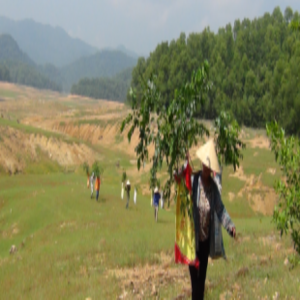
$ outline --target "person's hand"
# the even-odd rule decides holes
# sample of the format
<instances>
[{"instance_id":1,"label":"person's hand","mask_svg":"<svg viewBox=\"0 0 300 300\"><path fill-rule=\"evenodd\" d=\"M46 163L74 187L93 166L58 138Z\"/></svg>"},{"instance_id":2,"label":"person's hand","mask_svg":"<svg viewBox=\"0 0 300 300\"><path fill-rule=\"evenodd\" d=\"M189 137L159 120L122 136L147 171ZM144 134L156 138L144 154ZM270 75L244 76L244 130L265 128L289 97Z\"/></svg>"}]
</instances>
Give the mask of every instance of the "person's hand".
<instances>
[{"instance_id":1,"label":"person's hand","mask_svg":"<svg viewBox=\"0 0 300 300\"><path fill-rule=\"evenodd\" d=\"M236 229L234 226L231 230L232 237L235 238L236 236Z\"/></svg>"}]
</instances>

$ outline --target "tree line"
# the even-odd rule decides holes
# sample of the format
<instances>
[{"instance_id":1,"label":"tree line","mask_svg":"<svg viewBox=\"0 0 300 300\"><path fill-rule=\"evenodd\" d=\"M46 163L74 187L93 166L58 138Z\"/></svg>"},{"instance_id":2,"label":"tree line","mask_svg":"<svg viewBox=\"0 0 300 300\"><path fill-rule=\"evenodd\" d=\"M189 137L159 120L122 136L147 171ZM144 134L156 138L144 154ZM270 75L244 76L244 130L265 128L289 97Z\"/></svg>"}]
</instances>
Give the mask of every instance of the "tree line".
<instances>
[{"instance_id":1,"label":"tree line","mask_svg":"<svg viewBox=\"0 0 300 300\"><path fill-rule=\"evenodd\" d=\"M127 92L130 86L132 68L128 68L111 78L104 77L98 78L86 78L82 79L76 84L72 86L71 90L71 94L81 95L97 99L104 99L117 101L124 102L126 99Z\"/></svg>"},{"instance_id":2,"label":"tree line","mask_svg":"<svg viewBox=\"0 0 300 300\"><path fill-rule=\"evenodd\" d=\"M12 61L5 61L0 63L0 81L10 82L18 84L25 85L40 89L47 89L56 91L61 92L62 90L62 86L52 81L48 78L36 70L35 67L25 63Z\"/></svg>"},{"instance_id":3,"label":"tree line","mask_svg":"<svg viewBox=\"0 0 300 300\"><path fill-rule=\"evenodd\" d=\"M272 13L265 13L263 17L257 18L251 21L247 18L241 21L236 19L233 26L229 24L219 30L216 34L207 27L200 33L191 33L188 37L182 32L179 38L170 42L161 42L147 59L139 58L138 62L132 73L131 86L136 90L137 100L141 97L144 79L149 78L151 74L156 74L156 83L161 92L161 102L167 106L174 96L173 91L190 77L193 71L200 67L203 61L207 59L210 65L210 78L213 83L208 94L204 105L198 105L197 116L202 118L213 119L223 110L231 112L240 124L253 127L264 127L267 121L274 119L290 133L300 134L300 87L299 82L300 60L300 47L299 32L291 31L289 27L290 21L299 20L299 13L294 11L288 6L283 13L277 6Z\"/></svg>"}]
</instances>

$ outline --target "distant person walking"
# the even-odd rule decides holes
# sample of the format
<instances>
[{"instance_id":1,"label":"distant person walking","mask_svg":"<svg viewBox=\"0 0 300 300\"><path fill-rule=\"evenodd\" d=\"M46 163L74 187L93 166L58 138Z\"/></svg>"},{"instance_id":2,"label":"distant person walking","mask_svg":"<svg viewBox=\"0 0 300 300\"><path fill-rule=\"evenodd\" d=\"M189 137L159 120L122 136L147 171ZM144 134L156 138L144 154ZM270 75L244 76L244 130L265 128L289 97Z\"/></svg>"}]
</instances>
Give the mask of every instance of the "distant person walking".
<instances>
[{"instance_id":1,"label":"distant person walking","mask_svg":"<svg viewBox=\"0 0 300 300\"><path fill-rule=\"evenodd\" d=\"M91 200L93 198L94 184L95 176L94 172L93 172L90 178L90 182L91 194Z\"/></svg>"},{"instance_id":2,"label":"distant person walking","mask_svg":"<svg viewBox=\"0 0 300 300\"><path fill-rule=\"evenodd\" d=\"M157 187L154 190L153 200L154 212L155 220L157 223L158 217L159 203L160 197L161 199L161 196Z\"/></svg>"},{"instance_id":3,"label":"distant person walking","mask_svg":"<svg viewBox=\"0 0 300 300\"><path fill-rule=\"evenodd\" d=\"M99 197L100 183L101 183L100 179L100 175L96 177L95 187L96 193L96 200L97 202Z\"/></svg>"},{"instance_id":4,"label":"distant person walking","mask_svg":"<svg viewBox=\"0 0 300 300\"><path fill-rule=\"evenodd\" d=\"M134 203L136 206L137 198L137 190L135 186L134 193Z\"/></svg>"},{"instance_id":5,"label":"distant person walking","mask_svg":"<svg viewBox=\"0 0 300 300\"><path fill-rule=\"evenodd\" d=\"M131 188L130 182L128 179L125 187L125 189L127 196L126 210L127 208L128 210L130 196L130 192Z\"/></svg>"},{"instance_id":6,"label":"distant person walking","mask_svg":"<svg viewBox=\"0 0 300 300\"><path fill-rule=\"evenodd\" d=\"M87 173L87 188L91 187L90 186L90 177L88 171Z\"/></svg>"}]
</instances>

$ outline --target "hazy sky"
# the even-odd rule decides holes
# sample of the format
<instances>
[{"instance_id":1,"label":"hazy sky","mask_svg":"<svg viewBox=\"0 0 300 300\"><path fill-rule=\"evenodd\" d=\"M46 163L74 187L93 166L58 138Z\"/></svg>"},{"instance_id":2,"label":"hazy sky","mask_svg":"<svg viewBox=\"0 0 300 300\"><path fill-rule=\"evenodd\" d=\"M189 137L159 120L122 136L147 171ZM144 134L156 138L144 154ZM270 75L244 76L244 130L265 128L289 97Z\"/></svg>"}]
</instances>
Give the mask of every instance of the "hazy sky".
<instances>
[{"instance_id":1,"label":"hazy sky","mask_svg":"<svg viewBox=\"0 0 300 300\"><path fill-rule=\"evenodd\" d=\"M246 17L252 19L262 15L266 12L272 12L275 6L280 6L283 12L288 5L300 12L300 0L204 0L129 0L11 0L0 0L1 15L16 20L22 20L26 18L30 18L38 22L62 27L73 37L77 37L98 48L109 47L115 47L122 44L140 54L145 55L154 50L158 43L178 38L180 33L200 32L208 25L215 31L238 18L242 19Z\"/></svg>"}]
</instances>

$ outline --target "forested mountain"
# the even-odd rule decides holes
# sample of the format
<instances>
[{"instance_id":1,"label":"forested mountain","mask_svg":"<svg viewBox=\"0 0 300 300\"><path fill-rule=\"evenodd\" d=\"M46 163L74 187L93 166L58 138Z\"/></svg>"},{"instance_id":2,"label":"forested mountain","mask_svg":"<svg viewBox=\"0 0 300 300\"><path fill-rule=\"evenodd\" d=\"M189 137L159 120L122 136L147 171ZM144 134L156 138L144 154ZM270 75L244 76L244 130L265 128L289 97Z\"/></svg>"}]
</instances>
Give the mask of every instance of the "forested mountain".
<instances>
[{"instance_id":1,"label":"forested mountain","mask_svg":"<svg viewBox=\"0 0 300 300\"><path fill-rule=\"evenodd\" d=\"M0 81L10 81L14 83L26 85L42 89L49 89L57 91L61 91L61 87L39 72L35 64L27 55L19 49L18 45L11 36L7 35L0 35Z\"/></svg>"},{"instance_id":2,"label":"forested mountain","mask_svg":"<svg viewBox=\"0 0 300 300\"><path fill-rule=\"evenodd\" d=\"M172 91L190 78L192 73L207 59L210 64L210 78L213 84L205 107L199 108L199 117L212 118L216 117L220 110L225 109L232 112L240 123L255 127L264 127L266 122L275 119L281 123L289 133L295 133L300 134L300 36L289 28L290 20L299 19L299 14L288 7L283 14L278 6L271 14L267 13L262 17L252 20L246 19L242 21L236 20L233 27L229 24L224 28L220 28L216 35L207 28L201 33L191 33L187 38L183 32L178 39L170 42L164 42L158 45L147 60L140 58L132 73L132 87L136 88L139 96L141 89L141 82L140 73L146 79L152 72L158 75L158 85L162 93L164 103L168 103L172 96Z\"/></svg>"},{"instance_id":3,"label":"forested mountain","mask_svg":"<svg viewBox=\"0 0 300 300\"><path fill-rule=\"evenodd\" d=\"M126 100L127 92L130 86L132 68L128 68L111 78L96 78L88 79L90 78L81 79L77 84L73 85L71 90L71 94L81 95L97 99L104 99L118 101L123 102Z\"/></svg>"},{"instance_id":4,"label":"forested mountain","mask_svg":"<svg viewBox=\"0 0 300 300\"><path fill-rule=\"evenodd\" d=\"M90 78L109 77L113 76L125 69L136 65L137 59L128 56L120 51L111 51L105 50L88 57L84 57L65 67L61 68L61 74L64 79L64 90L69 91L73 84L77 83L81 79L86 78Z\"/></svg>"},{"instance_id":5,"label":"forested mountain","mask_svg":"<svg viewBox=\"0 0 300 300\"><path fill-rule=\"evenodd\" d=\"M58 67L66 65L74 61L83 56L87 56L96 53L97 49L78 39L72 38L61 28L57 27L55 28L49 25L43 25L32 20L14 21L4 17L0 17L0 34L8 34L12 36L24 52L26 52L33 61L38 64L44 64L51 63Z\"/></svg>"},{"instance_id":6,"label":"forested mountain","mask_svg":"<svg viewBox=\"0 0 300 300\"><path fill-rule=\"evenodd\" d=\"M18 45L14 39L9 35L5 34L1 35L0 36L0 61L13 61L30 65L34 65L34 62L29 58L27 54L21 51Z\"/></svg>"},{"instance_id":7,"label":"forested mountain","mask_svg":"<svg viewBox=\"0 0 300 300\"><path fill-rule=\"evenodd\" d=\"M48 25L42 25L32 20L14 21L4 17L0 17L0 46L1 78L10 78L13 82L23 84L31 85L38 88L49 88L69 92L73 84L77 83L80 79L87 78L112 77L123 70L136 65L137 57L135 53L127 49L123 46L119 46L117 50L106 50L99 52L96 48L92 47L78 39L71 38L64 30L58 27L54 28ZM115 79L106 81L110 84L115 84ZM118 93L118 100L124 92Z\"/></svg>"},{"instance_id":8,"label":"forested mountain","mask_svg":"<svg viewBox=\"0 0 300 300\"><path fill-rule=\"evenodd\" d=\"M0 72L0 80L10 81L21 84L28 85L38 88L50 89L60 91L64 88L64 91L69 92L73 84L77 83L81 79L88 78L111 77L128 68L128 67L132 68L136 63L137 59L128 56L121 51L109 50L99 52L94 55L82 58L63 68L56 68L53 64L37 65L29 58L27 54L21 51L15 40L10 35L0 35L0 61L1 65ZM130 87L131 74L131 68L129 73L127 70L122 74L130 74L125 79L120 77L125 75L119 75L112 79L108 78L106 79L102 78L98 80L101 82L101 87L105 86L105 96L117 95L114 100L120 100L126 98L126 90ZM111 92L115 87L116 89L113 93Z\"/></svg>"}]
</instances>

